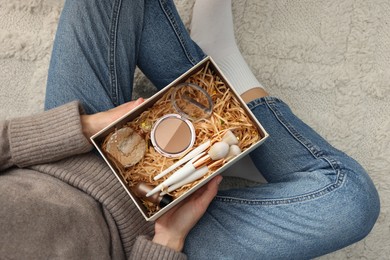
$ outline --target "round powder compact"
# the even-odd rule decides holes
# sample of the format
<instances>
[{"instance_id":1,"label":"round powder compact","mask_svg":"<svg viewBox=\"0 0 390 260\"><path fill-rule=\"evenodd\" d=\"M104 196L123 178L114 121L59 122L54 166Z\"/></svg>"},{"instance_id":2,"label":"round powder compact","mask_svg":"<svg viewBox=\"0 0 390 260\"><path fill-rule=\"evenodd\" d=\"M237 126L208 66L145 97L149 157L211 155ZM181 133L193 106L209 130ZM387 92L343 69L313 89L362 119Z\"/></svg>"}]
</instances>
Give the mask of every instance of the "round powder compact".
<instances>
[{"instance_id":1,"label":"round powder compact","mask_svg":"<svg viewBox=\"0 0 390 260\"><path fill-rule=\"evenodd\" d=\"M165 156L170 157L179 157L192 147L195 141L195 130L191 122L187 119L182 118L179 114L167 114L159 119L154 125L151 132L151 140L154 147L159 153Z\"/></svg>"},{"instance_id":2,"label":"round powder compact","mask_svg":"<svg viewBox=\"0 0 390 260\"><path fill-rule=\"evenodd\" d=\"M144 157L146 149L146 143L144 139L130 127L124 127L115 131L109 138L106 144L105 151L118 162L122 164L126 168L134 165L140 161Z\"/></svg>"}]
</instances>

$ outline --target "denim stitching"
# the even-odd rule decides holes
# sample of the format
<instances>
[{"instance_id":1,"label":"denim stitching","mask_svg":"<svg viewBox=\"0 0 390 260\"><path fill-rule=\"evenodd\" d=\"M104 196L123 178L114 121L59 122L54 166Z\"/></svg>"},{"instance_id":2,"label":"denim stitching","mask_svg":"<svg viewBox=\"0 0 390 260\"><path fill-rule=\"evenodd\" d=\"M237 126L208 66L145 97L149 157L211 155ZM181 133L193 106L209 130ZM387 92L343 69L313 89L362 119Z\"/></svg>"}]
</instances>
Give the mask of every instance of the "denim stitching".
<instances>
[{"instance_id":1,"label":"denim stitching","mask_svg":"<svg viewBox=\"0 0 390 260\"><path fill-rule=\"evenodd\" d=\"M264 97L251 101L248 106L251 110L258 106L266 104L274 114L280 123L284 125L284 126L296 140L302 144L312 154L314 158L318 159L322 159L328 162L328 163L333 169L336 173L337 177L335 182L319 190L311 192L305 195L301 195L283 199L271 199L249 200L238 198L229 197L223 196L217 196L216 199L223 202L235 202L244 204L261 205L273 205L288 204L296 202L300 202L308 200L317 198L326 194L334 190L339 187L344 183L345 179L345 174L342 169L341 164L339 161L329 156L330 157L325 156L323 151L312 144L290 125L284 118L282 114L279 110L275 109L277 103L283 103L283 101L277 98L271 97Z\"/></svg>"},{"instance_id":2,"label":"denim stitching","mask_svg":"<svg viewBox=\"0 0 390 260\"><path fill-rule=\"evenodd\" d=\"M282 114L279 110L275 109L277 105L266 102L269 108L276 117L277 119L292 136L305 147L306 147L315 158L318 158L322 156L322 150L318 149L307 140L291 125L287 122Z\"/></svg>"},{"instance_id":3,"label":"denim stitching","mask_svg":"<svg viewBox=\"0 0 390 260\"><path fill-rule=\"evenodd\" d=\"M337 178L334 183L327 186L322 189L303 195L295 196L290 198L280 199L246 199L238 198L223 196L215 196L217 201L243 204L254 205L265 205L270 206L296 203L298 202L302 202L318 198L331 192L341 187L345 180L345 173L341 170L337 170Z\"/></svg>"},{"instance_id":4,"label":"denim stitching","mask_svg":"<svg viewBox=\"0 0 390 260\"><path fill-rule=\"evenodd\" d=\"M192 64L193 65L197 64L197 62L192 56L188 50L188 48L180 29L176 21L174 16L167 3L168 2L164 0L160 0L160 5L172 27L182 47L184 52L188 59Z\"/></svg>"},{"instance_id":5,"label":"denim stitching","mask_svg":"<svg viewBox=\"0 0 390 260\"><path fill-rule=\"evenodd\" d=\"M278 98L270 96L266 96L261 98L259 98L251 101L246 105L248 106L250 110L252 110L258 106L268 103L271 103L284 102Z\"/></svg>"},{"instance_id":6,"label":"denim stitching","mask_svg":"<svg viewBox=\"0 0 390 260\"><path fill-rule=\"evenodd\" d=\"M118 19L119 15L119 11L121 4L121 0L115 0L113 6L110 33L110 38L109 61L109 70L111 82L111 98L114 105L117 106L118 104L118 97L119 89L117 81L116 55L117 33Z\"/></svg>"},{"instance_id":7,"label":"denim stitching","mask_svg":"<svg viewBox=\"0 0 390 260\"><path fill-rule=\"evenodd\" d=\"M280 111L280 110L275 109L277 104L275 103L277 102L268 102L268 100L265 101L267 105L277 118L297 141L301 143L314 157L314 158L326 160L331 167L336 171L338 171L341 167L341 162L335 159L330 156L326 156L325 152L321 149L313 144L310 140L307 139L303 136L287 121L285 119L283 115Z\"/></svg>"}]
</instances>

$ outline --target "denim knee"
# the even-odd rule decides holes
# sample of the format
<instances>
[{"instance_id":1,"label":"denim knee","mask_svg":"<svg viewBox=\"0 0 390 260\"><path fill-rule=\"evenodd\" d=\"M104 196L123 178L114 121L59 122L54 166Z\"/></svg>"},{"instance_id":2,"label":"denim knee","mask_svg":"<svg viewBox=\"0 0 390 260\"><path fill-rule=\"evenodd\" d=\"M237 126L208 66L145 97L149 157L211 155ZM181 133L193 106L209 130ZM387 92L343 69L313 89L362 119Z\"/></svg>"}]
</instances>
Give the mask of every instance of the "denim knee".
<instances>
[{"instance_id":1,"label":"denim knee","mask_svg":"<svg viewBox=\"0 0 390 260\"><path fill-rule=\"evenodd\" d=\"M349 232L350 240L347 244L351 244L364 238L369 234L377 220L380 212L380 199L377 191L372 181L369 177L365 170L356 163L357 167L353 167L354 169L345 170L347 176L345 184L345 197L339 198L346 201L342 204L347 205L349 213L347 217L335 220L341 222L340 224L345 226Z\"/></svg>"}]
</instances>

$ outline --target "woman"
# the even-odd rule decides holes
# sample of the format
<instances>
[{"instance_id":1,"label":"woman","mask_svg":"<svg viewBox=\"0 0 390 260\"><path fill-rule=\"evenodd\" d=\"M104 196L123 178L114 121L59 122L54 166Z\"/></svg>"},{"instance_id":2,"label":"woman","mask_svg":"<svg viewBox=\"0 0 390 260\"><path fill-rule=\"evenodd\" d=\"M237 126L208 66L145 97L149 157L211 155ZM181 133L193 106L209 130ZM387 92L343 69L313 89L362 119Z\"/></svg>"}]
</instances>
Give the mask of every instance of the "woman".
<instances>
[{"instance_id":1,"label":"woman","mask_svg":"<svg viewBox=\"0 0 390 260\"><path fill-rule=\"evenodd\" d=\"M1 155L2 169L2 229L1 254L13 258L24 256L42 257L79 258L87 256L91 258L180 259L187 255L190 259L281 259L306 259L322 255L354 243L367 235L376 221L379 211L378 194L369 177L358 163L333 147L295 116L281 100L268 95L246 65L235 43L231 18L230 1L197 1L193 12L192 35L199 45L193 42L183 26L172 1L109 0L103 1L81 0L68 0L65 4L57 32L48 78L46 105L47 112L37 116L2 123ZM217 177L198 193L153 223L145 222L104 162L92 152L88 137L142 101L126 103L131 100L134 70L137 65L159 90L206 56L203 50L214 58L255 115L270 134L270 138L251 154L252 160L269 183L257 187L220 191L214 199L221 178ZM202 22L221 26L204 26ZM12 219L6 222L5 217Z\"/></svg>"}]
</instances>

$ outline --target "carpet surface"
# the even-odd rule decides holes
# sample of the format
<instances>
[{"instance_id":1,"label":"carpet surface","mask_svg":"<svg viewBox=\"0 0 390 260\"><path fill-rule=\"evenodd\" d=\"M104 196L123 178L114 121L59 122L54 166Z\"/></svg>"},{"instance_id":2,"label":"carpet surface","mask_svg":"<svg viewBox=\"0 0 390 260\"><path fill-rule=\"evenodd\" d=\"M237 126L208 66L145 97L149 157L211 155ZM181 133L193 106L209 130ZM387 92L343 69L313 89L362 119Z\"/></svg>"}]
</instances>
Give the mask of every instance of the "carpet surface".
<instances>
[{"instance_id":1,"label":"carpet surface","mask_svg":"<svg viewBox=\"0 0 390 260\"><path fill-rule=\"evenodd\" d=\"M390 0L330 0L326 1L312 0L281 1L265 0L234 1L233 7L236 33L238 44L245 58L259 80L271 94L285 100L300 117L338 148L345 151L359 161L370 174L379 190L381 198L381 215L371 234L362 241L342 250L320 258L321 259L389 259L390 219L390 54ZM63 4L63 0L0 0L0 120L34 113L42 110L49 59L58 20ZM141 73L137 71L134 97L150 95L155 90ZM193 1L176 1L180 13L188 27L191 17Z\"/></svg>"}]
</instances>

